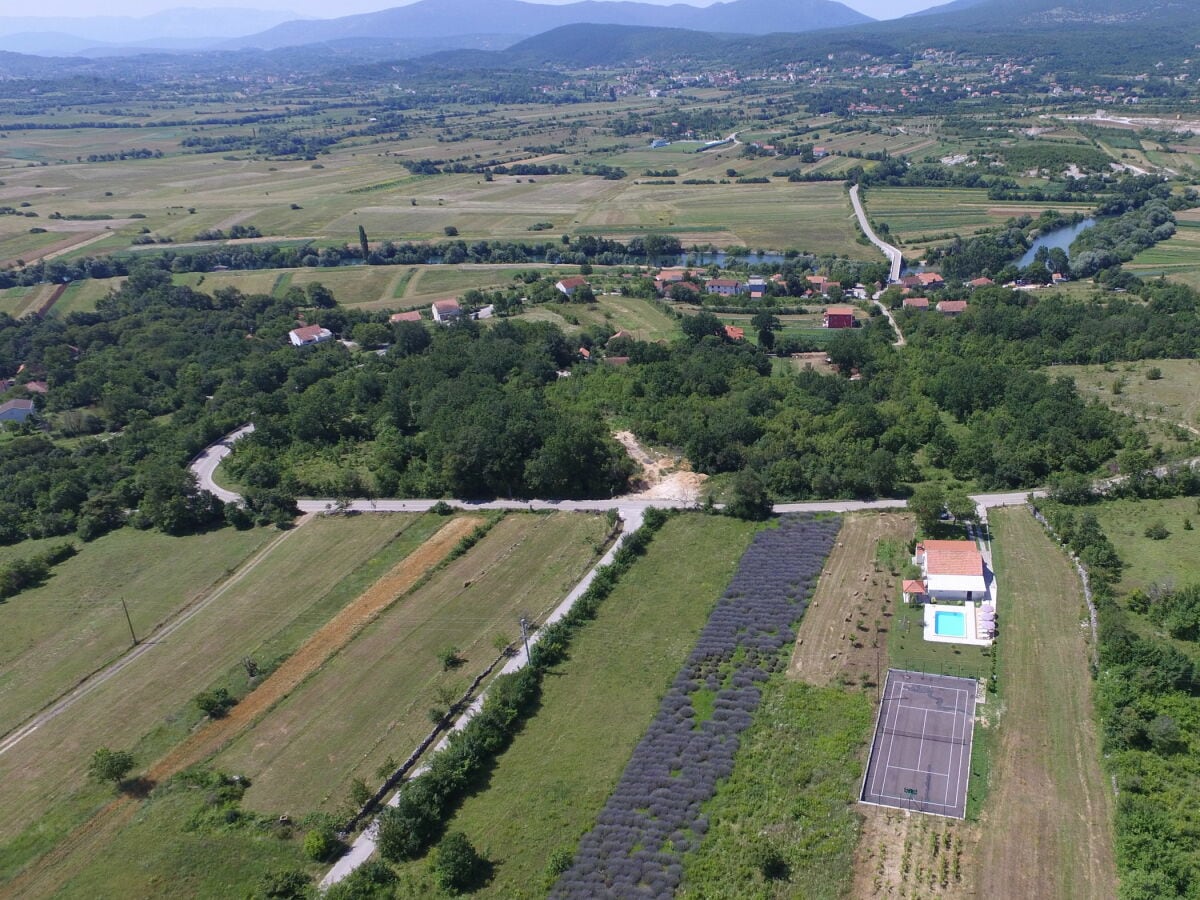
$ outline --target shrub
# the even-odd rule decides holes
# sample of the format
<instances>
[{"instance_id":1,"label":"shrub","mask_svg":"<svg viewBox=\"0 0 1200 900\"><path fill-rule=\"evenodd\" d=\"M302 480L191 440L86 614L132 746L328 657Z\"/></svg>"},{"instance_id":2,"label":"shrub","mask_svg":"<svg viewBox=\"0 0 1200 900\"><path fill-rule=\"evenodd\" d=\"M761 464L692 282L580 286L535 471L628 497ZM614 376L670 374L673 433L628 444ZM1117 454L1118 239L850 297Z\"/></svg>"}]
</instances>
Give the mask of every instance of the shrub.
<instances>
[{"instance_id":1,"label":"shrub","mask_svg":"<svg viewBox=\"0 0 1200 900\"><path fill-rule=\"evenodd\" d=\"M317 862L327 862L335 856L340 848L340 844L332 828L326 824L308 831L305 836L303 846L306 856L310 859Z\"/></svg>"},{"instance_id":2,"label":"shrub","mask_svg":"<svg viewBox=\"0 0 1200 900\"><path fill-rule=\"evenodd\" d=\"M237 700L230 696L226 688L222 687L200 693L194 699L195 704L204 713L215 719L225 717L230 709L236 704Z\"/></svg>"},{"instance_id":3,"label":"shrub","mask_svg":"<svg viewBox=\"0 0 1200 900\"><path fill-rule=\"evenodd\" d=\"M1164 540L1171 534L1162 521L1156 521L1148 526L1145 530L1145 537L1154 540Z\"/></svg>"},{"instance_id":4,"label":"shrub","mask_svg":"<svg viewBox=\"0 0 1200 900\"><path fill-rule=\"evenodd\" d=\"M484 861L463 832L451 832L438 845L433 870L436 882L442 889L452 893L461 893L469 889L475 882L482 868Z\"/></svg>"}]
</instances>

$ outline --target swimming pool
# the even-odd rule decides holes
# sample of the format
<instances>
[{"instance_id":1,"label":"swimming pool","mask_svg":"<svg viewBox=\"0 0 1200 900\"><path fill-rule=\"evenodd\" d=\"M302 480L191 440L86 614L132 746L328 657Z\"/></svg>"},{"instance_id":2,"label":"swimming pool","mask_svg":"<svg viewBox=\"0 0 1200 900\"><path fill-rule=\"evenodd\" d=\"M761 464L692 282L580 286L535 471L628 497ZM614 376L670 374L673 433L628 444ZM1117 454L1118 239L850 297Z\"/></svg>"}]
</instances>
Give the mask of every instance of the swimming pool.
<instances>
[{"instance_id":1,"label":"swimming pool","mask_svg":"<svg viewBox=\"0 0 1200 900\"><path fill-rule=\"evenodd\" d=\"M940 636L964 637L966 632L965 625L965 616L963 612L937 611L934 617L934 633Z\"/></svg>"}]
</instances>

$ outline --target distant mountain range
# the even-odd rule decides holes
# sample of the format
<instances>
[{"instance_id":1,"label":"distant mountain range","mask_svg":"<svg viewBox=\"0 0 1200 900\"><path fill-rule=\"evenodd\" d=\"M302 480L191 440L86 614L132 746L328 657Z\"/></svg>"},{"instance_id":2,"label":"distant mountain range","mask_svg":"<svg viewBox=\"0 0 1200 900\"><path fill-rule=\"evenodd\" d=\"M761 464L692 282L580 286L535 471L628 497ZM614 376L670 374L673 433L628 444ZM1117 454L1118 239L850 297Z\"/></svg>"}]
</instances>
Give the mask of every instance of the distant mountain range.
<instances>
[{"instance_id":1,"label":"distant mountain range","mask_svg":"<svg viewBox=\"0 0 1200 900\"><path fill-rule=\"evenodd\" d=\"M421 0L412 4L371 13L328 19L302 19L290 13L249 9L177 9L141 18L101 16L84 18L0 17L0 50L48 56L98 56L211 50L270 49L360 41L377 45L397 42L409 49L426 42L428 53L451 46L496 49L562 26L581 23L690 29L695 31L758 34L773 32L805 32L875 21L834 0L730 0L700 7L679 3L667 6L629 0L587 0L559 5L511 0Z\"/></svg>"},{"instance_id":2,"label":"distant mountain range","mask_svg":"<svg viewBox=\"0 0 1200 900\"><path fill-rule=\"evenodd\" d=\"M95 48L122 48L129 53L146 52L151 49L186 50L208 49L230 39L262 31L297 18L296 14L287 11L229 7L208 9L180 8L141 17L118 16L58 17L21 16L0 16L0 50L41 55L72 55Z\"/></svg>"}]
</instances>

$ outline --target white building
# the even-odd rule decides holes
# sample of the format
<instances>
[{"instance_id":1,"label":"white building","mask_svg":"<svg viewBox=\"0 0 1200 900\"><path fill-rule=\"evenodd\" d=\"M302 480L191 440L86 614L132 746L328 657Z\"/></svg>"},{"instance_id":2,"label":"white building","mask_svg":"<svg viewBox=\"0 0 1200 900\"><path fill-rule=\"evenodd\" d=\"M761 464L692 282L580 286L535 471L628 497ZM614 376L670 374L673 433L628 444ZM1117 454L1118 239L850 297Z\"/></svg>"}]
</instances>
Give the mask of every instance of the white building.
<instances>
[{"instance_id":1,"label":"white building","mask_svg":"<svg viewBox=\"0 0 1200 900\"><path fill-rule=\"evenodd\" d=\"M315 324L296 328L289 332L289 339L292 345L296 347L311 346L333 339L333 332L319 325Z\"/></svg>"},{"instance_id":2,"label":"white building","mask_svg":"<svg viewBox=\"0 0 1200 900\"><path fill-rule=\"evenodd\" d=\"M925 593L933 602L941 600L981 601L989 598L985 565L981 554L973 541L963 540L927 540L917 546L914 562L922 568Z\"/></svg>"}]
</instances>

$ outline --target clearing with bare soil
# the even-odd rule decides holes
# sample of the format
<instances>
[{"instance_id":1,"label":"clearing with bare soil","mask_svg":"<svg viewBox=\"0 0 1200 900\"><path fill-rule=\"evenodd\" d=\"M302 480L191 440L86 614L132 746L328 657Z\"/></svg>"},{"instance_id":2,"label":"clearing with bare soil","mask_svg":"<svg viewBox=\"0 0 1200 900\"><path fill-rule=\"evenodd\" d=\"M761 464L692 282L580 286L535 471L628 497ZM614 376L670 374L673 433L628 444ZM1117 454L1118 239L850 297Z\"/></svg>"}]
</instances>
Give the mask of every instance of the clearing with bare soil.
<instances>
[{"instance_id":1,"label":"clearing with bare soil","mask_svg":"<svg viewBox=\"0 0 1200 900\"><path fill-rule=\"evenodd\" d=\"M888 665L886 629L893 616L893 606L898 600L898 572L880 558L879 549L882 541L902 554L915 531L914 519L903 513L874 513L848 516L800 625L788 675L816 685L827 685L834 681L877 686Z\"/></svg>"},{"instance_id":2,"label":"clearing with bare soil","mask_svg":"<svg viewBox=\"0 0 1200 900\"><path fill-rule=\"evenodd\" d=\"M978 827L961 821L881 807L860 807L864 810L861 838L856 852L854 878L851 894L853 898L965 897L976 895L975 853L978 840Z\"/></svg>"},{"instance_id":3,"label":"clearing with bare soil","mask_svg":"<svg viewBox=\"0 0 1200 900\"><path fill-rule=\"evenodd\" d=\"M702 487L709 476L692 471L689 462L681 456L674 456L648 449L641 444L633 433L628 431L614 432L614 438L624 446L632 459L641 467L641 471L631 481L635 492L625 495L627 499L648 500L666 500L696 504L700 503Z\"/></svg>"}]
</instances>

